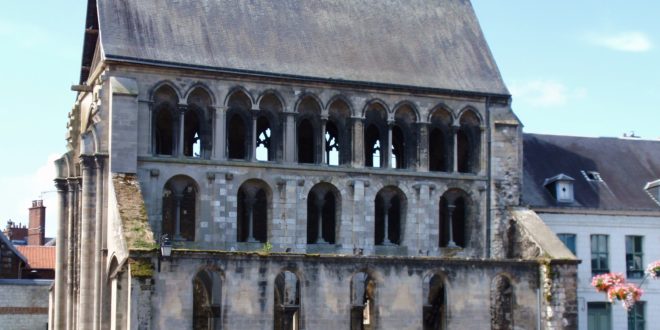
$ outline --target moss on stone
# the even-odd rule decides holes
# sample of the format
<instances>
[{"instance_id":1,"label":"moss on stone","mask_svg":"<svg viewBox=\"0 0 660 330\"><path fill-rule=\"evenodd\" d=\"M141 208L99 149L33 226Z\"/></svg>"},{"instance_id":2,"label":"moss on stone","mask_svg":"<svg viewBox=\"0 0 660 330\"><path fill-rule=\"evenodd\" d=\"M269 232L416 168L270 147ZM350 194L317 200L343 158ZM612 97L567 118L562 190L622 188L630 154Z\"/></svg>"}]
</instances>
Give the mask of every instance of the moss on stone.
<instances>
[{"instance_id":1,"label":"moss on stone","mask_svg":"<svg viewBox=\"0 0 660 330\"><path fill-rule=\"evenodd\" d=\"M117 203L118 213L121 219L124 237L129 249L150 250L157 248L157 242L155 241L153 233L149 223L146 208L137 177L135 174L113 174L113 181L114 189Z\"/></svg>"},{"instance_id":2,"label":"moss on stone","mask_svg":"<svg viewBox=\"0 0 660 330\"><path fill-rule=\"evenodd\" d=\"M146 258L134 258L136 259L131 258L129 261L131 276L134 278L149 278L153 277L154 268L153 264L150 259Z\"/></svg>"}]
</instances>

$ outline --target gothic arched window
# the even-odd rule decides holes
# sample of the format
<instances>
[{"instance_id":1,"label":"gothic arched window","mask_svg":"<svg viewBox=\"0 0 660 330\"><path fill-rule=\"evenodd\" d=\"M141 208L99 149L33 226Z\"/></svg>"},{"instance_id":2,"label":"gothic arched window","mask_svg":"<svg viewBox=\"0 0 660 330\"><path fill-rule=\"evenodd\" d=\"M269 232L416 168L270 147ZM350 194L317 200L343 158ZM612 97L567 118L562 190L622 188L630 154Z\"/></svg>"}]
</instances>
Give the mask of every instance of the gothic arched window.
<instances>
[{"instance_id":1,"label":"gothic arched window","mask_svg":"<svg viewBox=\"0 0 660 330\"><path fill-rule=\"evenodd\" d=\"M268 240L267 233L269 206L267 189L267 185L261 181L254 180L244 183L239 189L237 197L237 238L239 242L259 242L264 243Z\"/></svg>"},{"instance_id":2,"label":"gothic arched window","mask_svg":"<svg viewBox=\"0 0 660 330\"><path fill-rule=\"evenodd\" d=\"M440 201L440 247L448 247L452 248L459 247L466 247L467 241L467 227L468 216L466 206L467 194L459 189L453 189L444 193Z\"/></svg>"},{"instance_id":3,"label":"gothic arched window","mask_svg":"<svg viewBox=\"0 0 660 330\"><path fill-rule=\"evenodd\" d=\"M443 277L438 274L432 274L434 275L425 277L423 285L423 296L424 300L423 305L423 330L447 330L447 302L446 291Z\"/></svg>"},{"instance_id":4,"label":"gothic arched window","mask_svg":"<svg viewBox=\"0 0 660 330\"><path fill-rule=\"evenodd\" d=\"M514 329L514 309L515 301L514 288L509 278L503 275L498 275L493 280L491 284L491 329L496 330L510 330Z\"/></svg>"},{"instance_id":5,"label":"gothic arched window","mask_svg":"<svg viewBox=\"0 0 660 330\"><path fill-rule=\"evenodd\" d=\"M275 277L274 308L274 330L298 330L300 327L300 308L301 304L300 293L300 281L295 273L288 271L284 271Z\"/></svg>"},{"instance_id":6,"label":"gothic arched window","mask_svg":"<svg viewBox=\"0 0 660 330\"><path fill-rule=\"evenodd\" d=\"M331 185L326 183L315 185L310 191L307 198L307 244L325 244L323 243L335 244L336 240L335 234L336 234L337 205L339 194L336 188Z\"/></svg>"},{"instance_id":7,"label":"gothic arched window","mask_svg":"<svg viewBox=\"0 0 660 330\"><path fill-rule=\"evenodd\" d=\"M376 319L375 315L376 307L375 290L376 292L376 282L370 275L364 272L358 272L351 279L351 330L369 330L376 329L375 323Z\"/></svg>"},{"instance_id":8,"label":"gothic arched window","mask_svg":"<svg viewBox=\"0 0 660 330\"><path fill-rule=\"evenodd\" d=\"M222 314L222 276L216 271L208 270L199 271L193 280L193 330L218 330L222 328L222 324L221 320Z\"/></svg>"},{"instance_id":9,"label":"gothic arched window","mask_svg":"<svg viewBox=\"0 0 660 330\"><path fill-rule=\"evenodd\" d=\"M402 192L398 189L394 187L385 187L378 192L375 199L375 245L397 245L401 244L403 224L403 219L405 212L405 198Z\"/></svg>"}]
</instances>

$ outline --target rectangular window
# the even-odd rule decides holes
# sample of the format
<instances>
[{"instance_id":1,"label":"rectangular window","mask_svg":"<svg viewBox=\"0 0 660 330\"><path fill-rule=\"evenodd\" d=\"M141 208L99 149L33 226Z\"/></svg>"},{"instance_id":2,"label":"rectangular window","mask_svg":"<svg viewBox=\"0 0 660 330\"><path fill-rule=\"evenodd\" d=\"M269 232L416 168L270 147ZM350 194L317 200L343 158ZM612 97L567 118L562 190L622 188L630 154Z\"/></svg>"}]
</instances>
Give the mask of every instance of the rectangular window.
<instances>
[{"instance_id":1,"label":"rectangular window","mask_svg":"<svg viewBox=\"0 0 660 330\"><path fill-rule=\"evenodd\" d=\"M606 302L590 302L587 304L588 314L588 330L611 330L611 317L610 308L611 304Z\"/></svg>"},{"instance_id":2,"label":"rectangular window","mask_svg":"<svg viewBox=\"0 0 660 330\"><path fill-rule=\"evenodd\" d=\"M575 234L561 233L557 235L558 237L571 252L575 255L577 255L576 252L576 236Z\"/></svg>"},{"instance_id":3,"label":"rectangular window","mask_svg":"<svg viewBox=\"0 0 660 330\"><path fill-rule=\"evenodd\" d=\"M608 251L608 235L591 235L591 261L592 275L607 273L609 272Z\"/></svg>"},{"instance_id":4,"label":"rectangular window","mask_svg":"<svg viewBox=\"0 0 660 330\"><path fill-rule=\"evenodd\" d=\"M643 257L643 236L625 236L626 260L627 278L642 278L644 274Z\"/></svg>"},{"instance_id":5,"label":"rectangular window","mask_svg":"<svg viewBox=\"0 0 660 330\"><path fill-rule=\"evenodd\" d=\"M645 302L637 302L628 313L628 330L645 330Z\"/></svg>"}]
</instances>

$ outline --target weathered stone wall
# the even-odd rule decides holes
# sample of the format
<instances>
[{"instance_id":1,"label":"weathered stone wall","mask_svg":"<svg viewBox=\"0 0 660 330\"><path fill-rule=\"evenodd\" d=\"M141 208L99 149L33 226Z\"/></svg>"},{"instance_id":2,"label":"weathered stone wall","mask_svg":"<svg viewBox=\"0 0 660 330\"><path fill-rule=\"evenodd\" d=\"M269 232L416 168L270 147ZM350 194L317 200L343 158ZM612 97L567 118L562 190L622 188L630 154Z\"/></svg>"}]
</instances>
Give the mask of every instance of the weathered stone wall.
<instances>
[{"instance_id":1,"label":"weathered stone wall","mask_svg":"<svg viewBox=\"0 0 660 330\"><path fill-rule=\"evenodd\" d=\"M577 275L577 265L573 262L566 263L558 262L547 262L541 266L541 273L543 293L543 308L541 312L542 318L544 320L543 329L551 330L560 329L578 329Z\"/></svg>"},{"instance_id":2,"label":"weathered stone wall","mask_svg":"<svg viewBox=\"0 0 660 330\"><path fill-rule=\"evenodd\" d=\"M0 279L0 328L9 330L36 329L46 329L48 322L49 289L52 282L51 280L18 280Z\"/></svg>"},{"instance_id":3,"label":"weathered stone wall","mask_svg":"<svg viewBox=\"0 0 660 330\"><path fill-rule=\"evenodd\" d=\"M511 279L514 289L514 325L521 329L534 329L538 321L538 266L535 262L507 261L457 260L433 258L395 258L298 255L294 254L202 253L176 251L172 260L163 261L161 272L154 272L153 285L148 285L149 280L131 283L142 291L134 302L144 304L149 296L144 290L152 290L150 311L140 307L139 313L151 313L153 329L189 328L192 324L193 280L199 270L207 268L214 269L222 274L222 323L224 329L272 329L274 278L283 270L293 271L301 282L301 329L348 329L350 318L350 282L353 274L362 271L368 272L376 281L375 301L377 329L421 329L424 298L422 291L424 277L431 274L442 274L446 279L448 329L482 329L490 326L490 284L495 275L504 275Z\"/></svg>"}]
</instances>

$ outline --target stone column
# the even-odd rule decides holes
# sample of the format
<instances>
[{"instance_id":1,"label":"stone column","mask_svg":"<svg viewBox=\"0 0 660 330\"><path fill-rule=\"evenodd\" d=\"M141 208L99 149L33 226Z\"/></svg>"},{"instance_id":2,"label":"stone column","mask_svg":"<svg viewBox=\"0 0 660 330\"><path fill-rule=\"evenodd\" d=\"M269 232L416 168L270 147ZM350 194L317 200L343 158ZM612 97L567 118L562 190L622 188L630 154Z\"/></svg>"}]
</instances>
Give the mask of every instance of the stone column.
<instances>
[{"instance_id":1,"label":"stone column","mask_svg":"<svg viewBox=\"0 0 660 330\"><path fill-rule=\"evenodd\" d=\"M320 147L321 153L321 164L326 165L328 162L328 157L326 154L326 141L325 137L326 131L326 127L327 117L321 117L321 149Z\"/></svg>"},{"instance_id":2,"label":"stone column","mask_svg":"<svg viewBox=\"0 0 660 330\"><path fill-rule=\"evenodd\" d=\"M351 158L353 167L360 168L364 167L364 161L365 157L364 152L364 135L363 118L357 117L351 117L352 125L352 143L353 141L352 150L352 156Z\"/></svg>"},{"instance_id":3,"label":"stone column","mask_svg":"<svg viewBox=\"0 0 660 330\"><path fill-rule=\"evenodd\" d=\"M78 188L78 180L74 178L67 179L68 190L67 194L68 198L67 203L68 204L67 211L67 237L69 238L67 242L67 274L66 281L67 279L66 289L67 293L66 306L66 329L75 329L74 307L75 298L74 285L74 270L77 266L75 262L76 250L75 243L76 239L75 235L76 217L76 209L78 205L76 201Z\"/></svg>"},{"instance_id":4,"label":"stone column","mask_svg":"<svg viewBox=\"0 0 660 330\"><path fill-rule=\"evenodd\" d=\"M60 209L58 223L56 251L56 260L55 283L54 291L55 295L54 300L54 308L52 308L54 315L54 323L51 325L53 329L66 329L66 315L67 289L67 247L69 239L67 234L68 220L67 215L69 200L69 191L66 179L57 178L55 183L58 194L58 202Z\"/></svg>"},{"instance_id":5,"label":"stone column","mask_svg":"<svg viewBox=\"0 0 660 330\"><path fill-rule=\"evenodd\" d=\"M384 168L389 169L391 168L393 164L392 164L391 160L392 156L392 128L394 124L394 121L388 121L388 125L387 138L386 146L383 146L383 143L381 143L381 150L385 147L385 154L381 151L381 155L384 155L385 159L384 163L381 159L381 163L382 163Z\"/></svg>"},{"instance_id":6,"label":"stone column","mask_svg":"<svg viewBox=\"0 0 660 330\"><path fill-rule=\"evenodd\" d=\"M418 127L418 149L416 154L417 156L417 162L416 166L418 171L428 171L430 167L429 162L429 152L430 144L428 134L428 123L419 122L417 123Z\"/></svg>"},{"instance_id":7,"label":"stone column","mask_svg":"<svg viewBox=\"0 0 660 330\"><path fill-rule=\"evenodd\" d=\"M245 202L248 214L248 235L247 242L252 242L250 243L257 242L257 241L254 237L254 225L253 212L254 206L256 199L252 190L248 190Z\"/></svg>"},{"instance_id":8,"label":"stone column","mask_svg":"<svg viewBox=\"0 0 660 330\"><path fill-rule=\"evenodd\" d=\"M323 212L323 208L325 200L324 201L324 196L320 195L317 195L315 201L317 209L318 223L318 235L316 243L319 244L323 244L327 243L323 238L323 218L322 220Z\"/></svg>"},{"instance_id":9,"label":"stone column","mask_svg":"<svg viewBox=\"0 0 660 330\"><path fill-rule=\"evenodd\" d=\"M460 127L460 126L453 125L450 129L453 145L452 150L452 167L451 171L455 173L458 172L458 138L457 134Z\"/></svg>"},{"instance_id":10,"label":"stone column","mask_svg":"<svg viewBox=\"0 0 660 330\"><path fill-rule=\"evenodd\" d=\"M384 232L383 245L390 245L392 244L390 240L389 239L389 235L388 231L389 227L389 217L390 201L390 197L387 197L387 199L384 198L384 205L383 203L384 209L384 213L383 217L384 225Z\"/></svg>"},{"instance_id":11,"label":"stone column","mask_svg":"<svg viewBox=\"0 0 660 330\"><path fill-rule=\"evenodd\" d=\"M450 248L456 248L457 246L453 239L453 213L455 209L455 205L451 204L448 204L448 239L449 237L447 247Z\"/></svg>"},{"instance_id":12,"label":"stone column","mask_svg":"<svg viewBox=\"0 0 660 330\"><path fill-rule=\"evenodd\" d=\"M256 151L257 143L256 145L258 135L257 128L257 122L259 113L259 109L254 107L251 111L252 119L252 131L251 129L252 135L248 134L248 138L251 138L250 148L251 148L249 153L250 159L252 162L256 161Z\"/></svg>"},{"instance_id":13,"label":"stone column","mask_svg":"<svg viewBox=\"0 0 660 330\"><path fill-rule=\"evenodd\" d=\"M180 234L180 225L181 205L181 201L183 197L183 192L175 191L174 190L175 208L175 221L174 236L174 240L183 240ZM178 190L176 187L174 188Z\"/></svg>"},{"instance_id":14,"label":"stone column","mask_svg":"<svg viewBox=\"0 0 660 330\"><path fill-rule=\"evenodd\" d=\"M295 117L296 113L292 112L286 112L285 142L284 147L284 163L294 163L295 161L296 142L295 137L296 132L295 121Z\"/></svg>"},{"instance_id":15,"label":"stone column","mask_svg":"<svg viewBox=\"0 0 660 330\"><path fill-rule=\"evenodd\" d=\"M213 145L213 154L212 158L215 160L226 160L226 107L216 107L215 123L214 132L215 142Z\"/></svg>"},{"instance_id":16,"label":"stone column","mask_svg":"<svg viewBox=\"0 0 660 330\"><path fill-rule=\"evenodd\" d=\"M96 182L96 198L95 231L94 258L94 265L95 269L94 276L94 329L96 330L100 329L102 317L101 313L102 307L101 301L103 285L102 280L105 267L104 267L102 251L103 249L102 243L103 235L106 231L102 224L103 214L103 201L104 165L105 155L96 155L95 158Z\"/></svg>"},{"instance_id":17,"label":"stone column","mask_svg":"<svg viewBox=\"0 0 660 330\"><path fill-rule=\"evenodd\" d=\"M81 223L80 246L81 251L80 264L80 270L79 291L80 295L79 306L79 321L78 328L83 329L93 329L94 315L94 254L95 210L96 196L95 185L95 164L94 157L89 155L81 155L82 189L82 206Z\"/></svg>"},{"instance_id":18,"label":"stone column","mask_svg":"<svg viewBox=\"0 0 660 330\"><path fill-rule=\"evenodd\" d=\"M180 158L184 156L184 130L185 112L187 107L184 105L180 105L178 106L179 114L179 130L178 139L177 154Z\"/></svg>"}]
</instances>

